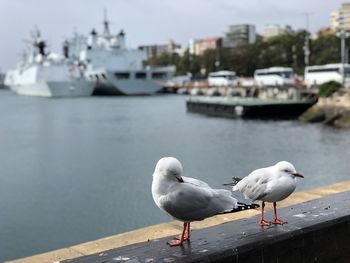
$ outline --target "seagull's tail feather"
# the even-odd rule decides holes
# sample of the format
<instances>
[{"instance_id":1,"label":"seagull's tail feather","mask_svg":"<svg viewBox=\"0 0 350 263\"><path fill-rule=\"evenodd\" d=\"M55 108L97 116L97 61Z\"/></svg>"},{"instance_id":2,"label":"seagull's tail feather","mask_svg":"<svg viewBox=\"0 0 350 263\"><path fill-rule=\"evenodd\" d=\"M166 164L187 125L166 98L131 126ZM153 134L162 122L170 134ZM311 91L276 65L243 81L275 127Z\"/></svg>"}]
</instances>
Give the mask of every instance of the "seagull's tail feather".
<instances>
[{"instance_id":1,"label":"seagull's tail feather","mask_svg":"<svg viewBox=\"0 0 350 263\"><path fill-rule=\"evenodd\" d=\"M232 186L232 191L234 191L238 190L236 186L238 182L242 180L242 178L234 177L232 178L232 182L223 184L223 186Z\"/></svg>"},{"instance_id":2,"label":"seagull's tail feather","mask_svg":"<svg viewBox=\"0 0 350 263\"><path fill-rule=\"evenodd\" d=\"M231 213L247 210L252 209L256 209L260 207L259 205L254 203L250 204L240 203L242 202L237 202L237 207L234 208L230 211L226 211L221 214L224 214Z\"/></svg>"},{"instance_id":3,"label":"seagull's tail feather","mask_svg":"<svg viewBox=\"0 0 350 263\"><path fill-rule=\"evenodd\" d=\"M254 203L248 204L243 203L239 202L238 201L237 206L233 211L235 211L233 212L240 211L251 209L256 209L260 207L259 205Z\"/></svg>"},{"instance_id":4,"label":"seagull's tail feather","mask_svg":"<svg viewBox=\"0 0 350 263\"><path fill-rule=\"evenodd\" d=\"M233 183L236 184L243 179L241 178L235 177L231 178L233 179Z\"/></svg>"}]
</instances>

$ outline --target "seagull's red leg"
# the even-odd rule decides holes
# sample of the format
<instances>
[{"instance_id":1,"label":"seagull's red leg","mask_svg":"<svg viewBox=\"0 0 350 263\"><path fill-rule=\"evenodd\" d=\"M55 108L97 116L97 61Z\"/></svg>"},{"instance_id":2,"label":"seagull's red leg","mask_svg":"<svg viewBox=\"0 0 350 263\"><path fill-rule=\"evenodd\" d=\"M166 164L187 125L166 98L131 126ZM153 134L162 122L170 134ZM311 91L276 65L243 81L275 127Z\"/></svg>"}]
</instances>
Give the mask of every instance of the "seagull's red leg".
<instances>
[{"instance_id":1,"label":"seagull's red leg","mask_svg":"<svg viewBox=\"0 0 350 263\"><path fill-rule=\"evenodd\" d=\"M184 240L183 241L189 240L190 238L190 222L186 223L184 223L185 226L185 224L187 225L186 228L184 236ZM175 237L176 240L180 240L182 236L182 235L177 236L179 237Z\"/></svg>"},{"instance_id":2,"label":"seagull's red leg","mask_svg":"<svg viewBox=\"0 0 350 263\"><path fill-rule=\"evenodd\" d=\"M270 226L271 222L265 220L264 217L264 213L265 203L263 200L262 203L261 218L259 224L262 226Z\"/></svg>"},{"instance_id":3,"label":"seagull's red leg","mask_svg":"<svg viewBox=\"0 0 350 263\"><path fill-rule=\"evenodd\" d=\"M190 240L190 222L188 222L187 225L187 234L185 235L185 239L183 240Z\"/></svg>"},{"instance_id":4,"label":"seagull's red leg","mask_svg":"<svg viewBox=\"0 0 350 263\"><path fill-rule=\"evenodd\" d=\"M282 225L287 223L289 222L286 222L277 218L276 202L273 203L274 211L274 217L273 224L277 224Z\"/></svg>"},{"instance_id":5,"label":"seagull's red leg","mask_svg":"<svg viewBox=\"0 0 350 263\"><path fill-rule=\"evenodd\" d=\"M171 247L183 245L182 244L184 240L185 234L187 228L187 224L190 224L185 222L183 225L183 227L182 234L180 239L176 239L171 241L168 241L167 244Z\"/></svg>"}]
</instances>

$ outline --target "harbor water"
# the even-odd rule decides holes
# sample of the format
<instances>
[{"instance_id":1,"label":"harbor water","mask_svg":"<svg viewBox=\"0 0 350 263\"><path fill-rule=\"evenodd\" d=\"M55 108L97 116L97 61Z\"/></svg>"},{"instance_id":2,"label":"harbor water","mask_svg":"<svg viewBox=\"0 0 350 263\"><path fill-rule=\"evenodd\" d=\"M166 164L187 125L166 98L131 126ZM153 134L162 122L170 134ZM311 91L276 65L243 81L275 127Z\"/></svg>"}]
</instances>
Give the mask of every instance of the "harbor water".
<instances>
[{"instance_id":1,"label":"harbor water","mask_svg":"<svg viewBox=\"0 0 350 263\"><path fill-rule=\"evenodd\" d=\"M294 121L266 121L217 118L186 112L185 96L165 95L138 97L95 97L68 99L49 99L34 97L16 96L6 90L0 90L0 212L0 261L23 257L88 241L154 224L172 220L154 205L151 194L152 173L156 163L162 156L175 156L182 162L185 176L195 177L207 181L211 186L218 187L232 178L245 176L255 168L271 165L281 160L291 161L305 177L297 186L299 191L350 179L350 164L347 160L350 155L350 131L336 129L315 124L305 124Z\"/></svg>"}]
</instances>

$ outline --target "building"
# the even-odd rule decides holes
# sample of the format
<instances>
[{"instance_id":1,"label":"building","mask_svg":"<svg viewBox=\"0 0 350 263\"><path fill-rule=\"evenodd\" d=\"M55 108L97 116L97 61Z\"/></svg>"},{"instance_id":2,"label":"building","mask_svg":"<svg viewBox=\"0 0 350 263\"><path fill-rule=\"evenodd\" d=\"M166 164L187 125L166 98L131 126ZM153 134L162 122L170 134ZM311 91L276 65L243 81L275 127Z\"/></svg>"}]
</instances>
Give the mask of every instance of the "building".
<instances>
[{"instance_id":1,"label":"building","mask_svg":"<svg viewBox=\"0 0 350 263\"><path fill-rule=\"evenodd\" d=\"M324 36L335 35L335 31L331 28L330 27L326 27L324 28L320 28L318 32L313 34L311 34L311 39L316 39L321 36ZM312 36L315 35L314 37Z\"/></svg>"},{"instance_id":2,"label":"building","mask_svg":"<svg viewBox=\"0 0 350 263\"><path fill-rule=\"evenodd\" d=\"M350 31L350 3L343 3L339 9L339 10L331 12L330 17L331 15L331 29L336 32L343 29L347 31Z\"/></svg>"},{"instance_id":3,"label":"building","mask_svg":"<svg viewBox=\"0 0 350 263\"><path fill-rule=\"evenodd\" d=\"M271 25L266 25L263 32L263 37L266 39L276 36L277 36L283 33L283 30L279 25L275 24L269 24Z\"/></svg>"},{"instance_id":4,"label":"building","mask_svg":"<svg viewBox=\"0 0 350 263\"><path fill-rule=\"evenodd\" d=\"M240 45L251 44L255 43L256 39L256 30L255 25L245 24L242 24L238 25L232 25L230 26L228 31L223 39L223 44L222 42L223 47L235 47Z\"/></svg>"},{"instance_id":5,"label":"building","mask_svg":"<svg viewBox=\"0 0 350 263\"><path fill-rule=\"evenodd\" d=\"M339 26L339 12L337 11L333 11L332 13L331 11L330 18L331 16L330 26L331 30L335 32L338 30Z\"/></svg>"},{"instance_id":6,"label":"building","mask_svg":"<svg viewBox=\"0 0 350 263\"><path fill-rule=\"evenodd\" d=\"M210 50L210 49L214 50L221 47L222 38L214 37L209 37L211 38L197 39L191 39L189 43L189 50L190 54L199 55L203 55L206 50Z\"/></svg>"},{"instance_id":7,"label":"building","mask_svg":"<svg viewBox=\"0 0 350 263\"><path fill-rule=\"evenodd\" d=\"M153 57L157 57L164 53L170 53L168 54L176 53L180 53L181 51L181 45L176 43L175 42L171 40L168 44L158 45L147 45L139 46L138 49L143 50L146 54L147 59L149 59Z\"/></svg>"}]
</instances>

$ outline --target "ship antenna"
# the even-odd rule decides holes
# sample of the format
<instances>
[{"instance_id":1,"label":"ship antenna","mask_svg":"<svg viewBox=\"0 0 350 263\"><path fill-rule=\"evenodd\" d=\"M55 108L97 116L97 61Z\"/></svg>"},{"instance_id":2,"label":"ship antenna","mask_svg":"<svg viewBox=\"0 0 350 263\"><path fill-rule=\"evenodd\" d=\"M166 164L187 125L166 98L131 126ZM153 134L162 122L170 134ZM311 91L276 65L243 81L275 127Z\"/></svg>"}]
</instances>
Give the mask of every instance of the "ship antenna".
<instances>
[{"instance_id":1,"label":"ship antenna","mask_svg":"<svg viewBox=\"0 0 350 263\"><path fill-rule=\"evenodd\" d=\"M109 26L109 22L107 18L107 10L108 9L104 8L104 18L103 22L104 28L104 34L105 36L109 36L110 35Z\"/></svg>"}]
</instances>

